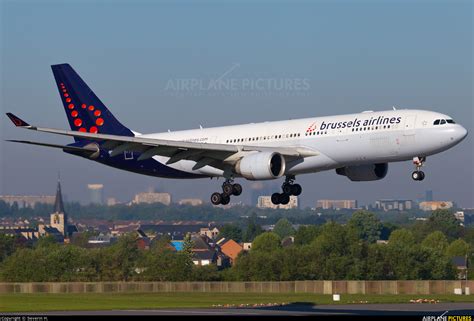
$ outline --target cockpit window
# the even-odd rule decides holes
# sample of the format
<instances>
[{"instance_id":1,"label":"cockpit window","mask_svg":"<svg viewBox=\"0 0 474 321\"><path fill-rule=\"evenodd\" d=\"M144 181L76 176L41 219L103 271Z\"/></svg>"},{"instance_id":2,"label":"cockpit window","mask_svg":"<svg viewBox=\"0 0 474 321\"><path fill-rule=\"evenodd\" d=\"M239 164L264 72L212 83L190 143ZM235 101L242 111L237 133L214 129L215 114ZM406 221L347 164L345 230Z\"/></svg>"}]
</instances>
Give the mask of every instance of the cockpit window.
<instances>
[{"instance_id":1,"label":"cockpit window","mask_svg":"<svg viewBox=\"0 0 474 321\"><path fill-rule=\"evenodd\" d=\"M446 124L446 120L442 119L440 123L442 126L442 124Z\"/></svg>"},{"instance_id":2,"label":"cockpit window","mask_svg":"<svg viewBox=\"0 0 474 321\"><path fill-rule=\"evenodd\" d=\"M446 122L450 124L455 124L455 121L451 119L446 119Z\"/></svg>"},{"instance_id":3,"label":"cockpit window","mask_svg":"<svg viewBox=\"0 0 474 321\"><path fill-rule=\"evenodd\" d=\"M438 119L434 121L433 125L439 125L440 121L439 119Z\"/></svg>"}]
</instances>

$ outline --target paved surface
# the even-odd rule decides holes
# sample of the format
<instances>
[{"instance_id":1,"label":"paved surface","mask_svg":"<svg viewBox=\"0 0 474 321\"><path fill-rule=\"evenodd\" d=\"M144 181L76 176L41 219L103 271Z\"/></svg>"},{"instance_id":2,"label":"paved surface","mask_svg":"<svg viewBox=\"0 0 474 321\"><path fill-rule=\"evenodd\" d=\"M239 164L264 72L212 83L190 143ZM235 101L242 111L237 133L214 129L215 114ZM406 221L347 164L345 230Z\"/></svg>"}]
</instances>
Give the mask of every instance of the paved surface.
<instances>
[{"instance_id":1,"label":"paved surface","mask_svg":"<svg viewBox=\"0 0 474 321\"><path fill-rule=\"evenodd\" d=\"M293 304L281 307L261 308L232 308L170 309L146 310L118 310L96 311L59 311L39 313L27 313L27 315L335 315L430 315L434 316L445 315L474 315L474 303L439 303L437 304L359 304L337 305L321 305Z\"/></svg>"}]
</instances>

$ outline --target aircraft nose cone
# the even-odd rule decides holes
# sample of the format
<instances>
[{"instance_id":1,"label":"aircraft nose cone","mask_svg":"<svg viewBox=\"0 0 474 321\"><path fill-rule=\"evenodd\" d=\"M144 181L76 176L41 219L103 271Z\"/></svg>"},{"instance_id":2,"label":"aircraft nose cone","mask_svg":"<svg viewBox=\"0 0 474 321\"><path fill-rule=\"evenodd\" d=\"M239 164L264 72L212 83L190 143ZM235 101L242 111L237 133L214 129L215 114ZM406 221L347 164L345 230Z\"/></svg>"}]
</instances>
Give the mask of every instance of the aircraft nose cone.
<instances>
[{"instance_id":1,"label":"aircraft nose cone","mask_svg":"<svg viewBox=\"0 0 474 321\"><path fill-rule=\"evenodd\" d=\"M460 141L464 139L468 134L468 132L463 126L459 126L459 127L456 131L457 137L458 135L458 140Z\"/></svg>"}]
</instances>

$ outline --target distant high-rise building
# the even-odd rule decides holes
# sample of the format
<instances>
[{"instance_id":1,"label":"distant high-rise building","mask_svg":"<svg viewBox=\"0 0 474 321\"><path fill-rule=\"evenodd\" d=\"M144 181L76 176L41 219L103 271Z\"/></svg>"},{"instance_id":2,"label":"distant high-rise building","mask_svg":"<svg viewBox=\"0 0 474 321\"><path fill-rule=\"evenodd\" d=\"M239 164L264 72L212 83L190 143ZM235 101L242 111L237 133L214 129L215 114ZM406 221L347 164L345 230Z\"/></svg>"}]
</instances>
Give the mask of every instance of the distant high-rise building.
<instances>
[{"instance_id":1,"label":"distant high-rise building","mask_svg":"<svg viewBox=\"0 0 474 321\"><path fill-rule=\"evenodd\" d=\"M377 200L375 203L375 208L379 210L388 211L392 210L401 211L409 210L413 208L413 201L411 200L399 199L401 200L393 199L380 199L382 200Z\"/></svg>"},{"instance_id":2,"label":"distant high-rise building","mask_svg":"<svg viewBox=\"0 0 474 321\"><path fill-rule=\"evenodd\" d=\"M161 203L166 205L170 205L171 203L171 195L168 193L164 193L144 192L146 193L142 193L136 194L132 203L138 204L143 203L149 203L147 204L156 203Z\"/></svg>"},{"instance_id":3,"label":"distant high-rise building","mask_svg":"<svg viewBox=\"0 0 474 321\"><path fill-rule=\"evenodd\" d=\"M29 207L33 208L36 204L40 203L49 204L54 204L55 200L55 196L53 195L44 195L40 196L24 195L26 196L18 195L1 195L0 197L0 201L4 201L6 203L10 205L17 204L19 208Z\"/></svg>"},{"instance_id":4,"label":"distant high-rise building","mask_svg":"<svg viewBox=\"0 0 474 321\"><path fill-rule=\"evenodd\" d=\"M318 200L316 204L316 208L329 209L353 209L357 208L357 200Z\"/></svg>"},{"instance_id":5,"label":"distant high-rise building","mask_svg":"<svg viewBox=\"0 0 474 321\"><path fill-rule=\"evenodd\" d=\"M117 199L113 197L109 197L108 199L107 197L106 204L108 206L113 206L118 204L118 203Z\"/></svg>"},{"instance_id":6,"label":"distant high-rise building","mask_svg":"<svg viewBox=\"0 0 474 321\"><path fill-rule=\"evenodd\" d=\"M257 207L262 208L284 209L289 209L298 208L298 197L296 196L290 196L290 200L288 204L284 205L282 204L276 205L271 202L271 196L259 196L258 199Z\"/></svg>"},{"instance_id":7,"label":"distant high-rise building","mask_svg":"<svg viewBox=\"0 0 474 321\"><path fill-rule=\"evenodd\" d=\"M448 209L453 207L454 205L452 201L431 201L429 202L421 202L419 205L420 209L424 211L433 211L439 209Z\"/></svg>"},{"instance_id":8,"label":"distant high-rise building","mask_svg":"<svg viewBox=\"0 0 474 321\"><path fill-rule=\"evenodd\" d=\"M203 203L202 199L190 198L186 199L182 199L177 203L180 205L185 205L198 206L203 204Z\"/></svg>"},{"instance_id":9,"label":"distant high-rise building","mask_svg":"<svg viewBox=\"0 0 474 321\"><path fill-rule=\"evenodd\" d=\"M433 191L431 190L426 190L425 195L425 201L431 202L432 200L433 202Z\"/></svg>"},{"instance_id":10,"label":"distant high-rise building","mask_svg":"<svg viewBox=\"0 0 474 321\"><path fill-rule=\"evenodd\" d=\"M90 197L90 203L95 204L100 204L100 205L104 204L104 197L103 188L104 188L103 184L88 184L89 193Z\"/></svg>"}]
</instances>

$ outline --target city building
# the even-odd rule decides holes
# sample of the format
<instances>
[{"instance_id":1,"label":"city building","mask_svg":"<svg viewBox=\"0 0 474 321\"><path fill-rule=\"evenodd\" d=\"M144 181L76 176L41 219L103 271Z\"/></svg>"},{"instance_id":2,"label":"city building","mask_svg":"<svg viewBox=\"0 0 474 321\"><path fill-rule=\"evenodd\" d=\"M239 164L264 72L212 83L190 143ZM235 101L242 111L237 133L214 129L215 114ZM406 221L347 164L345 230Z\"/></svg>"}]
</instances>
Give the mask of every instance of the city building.
<instances>
[{"instance_id":1,"label":"city building","mask_svg":"<svg viewBox=\"0 0 474 321\"><path fill-rule=\"evenodd\" d=\"M60 182L58 181L56 194L54 202L54 206L53 213L50 214L50 225L45 225L41 220L37 227L23 226L3 226L0 229L0 233L12 236L19 236L28 241L34 242L39 238L45 236L53 236L57 242L68 242L73 233L77 232L77 226L68 224L68 218L64 208Z\"/></svg>"},{"instance_id":2,"label":"city building","mask_svg":"<svg viewBox=\"0 0 474 321\"><path fill-rule=\"evenodd\" d=\"M11 206L15 203L17 204L19 208L23 208L27 207L34 208L35 205L39 203L50 204L50 205L54 204L55 200L55 195L42 195L38 196L26 195L25 196L19 195L0 195L0 201L3 201Z\"/></svg>"},{"instance_id":3,"label":"city building","mask_svg":"<svg viewBox=\"0 0 474 321\"><path fill-rule=\"evenodd\" d=\"M424 201L428 201L429 202L433 201L433 191L431 190L426 190L425 193L425 197Z\"/></svg>"},{"instance_id":4,"label":"city building","mask_svg":"<svg viewBox=\"0 0 474 321\"><path fill-rule=\"evenodd\" d=\"M260 208L284 209L291 209L298 208L298 197L296 196L290 196L290 200L288 204L285 205L281 204L277 205L273 204L271 200L271 196L259 196L258 199L257 207Z\"/></svg>"},{"instance_id":5,"label":"city building","mask_svg":"<svg viewBox=\"0 0 474 321\"><path fill-rule=\"evenodd\" d=\"M107 198L106 205L109 206L114 206L118 204L119 204L119 203L116 198L112 197L108 197L110 198Z\"/></svg>"},{"instance_id":6,"label":"city building","mask_svg":"<svg viewBox=\"0 0 474 321\"><path fill-rule=\"evenodd\" d=\"M138 233L144 237L149 237L150 239L159 238L163 236L169 237L171 241L178 240L183 240L185 236L189 233L194 234L199 234L202 228L209 228L205 225L191 225L184 225L156 224L143 224L137 229Z\"/></svg>"},{"instance_id":7,"label":"city building","mask_svg":"<svg viewBox=\"0 0 474 321\"><path fill-rule=\"evenodd\" d=\"M316 204L316 208L329 209L353 209L357 208L357 200L329 200L325 199L327 200L318 200Z\"/></svg>"},{"instance_id":8,"label":"city building","mask_svg":"<svg viewBox=\"0 0 474 321\"><path fill-rule=\"evenodd\" d=\"M421 202L419 205L420 209L424 211L433 211L439 209L448 209L453 207L454 205L452 201L424 201L426 202Z\"/></svg>"},{"instance_id":9,"label":"city building","mask_svg":"<svg viewBox=\"0 0 474 321\"><path fill-rule=\"evenodd\" d=\"M201 199L191 198L187 198L189 199L182 199L177 203L180 205L185 205L198 206L203 204L203 200Z\"/></svg>"},{"instance_id":10,"label":"city building","mask_svg":"<svg viewBox=\"0 0 474 321\"><path fill-rule=\"evenodd\" d=\"M220 231L219 230L217 227L203 227L205 228L201 228L199 233L200 235L204 235L208 237L208 238L213 240L216 238Z\"/></svg>"},{"instance_id":11,"label":"city building","mask_svg":"<svg viewBox=\"0 0 474 321\"><path fill-rule=\"evenodd\" d=\"M105 234L101 233L97 236L95 236L91 237L88 241L88 244L93 247L99 247L108 246L112 244L117 241L117 240L118 239L110 234Z\"/></svg>"},{"instance_id":12,"label":"city building","mask_svg":"<svg viewBox=\"0 0 474 321\"><path fill-rule=\"evenodd\" d=\"M142 193L140 193L136 194L132 202L134 204L141 204L145 203L146 204L161 203L165 205L170 205L171 203L171 195L168 193L146 192Z\"/></svg>"},{"instance_id":13,"label":"city building","mask_svg":"<svg viewBox=\"0 0 474 321\"><path fill-rule=\"evenodd\" d=\"M455 218L461 222L462 223L466 222L465 221L465 216L464 211L458 211L454 213Z\"/></svg>"},{"instance_id":14,"label":"city building","mask_svg":"<svg viewBox=\"0 0 474 321\"><path fill-rule=\"evenodd\" d=\"M400 199L380 199L382 200L377 200L375 203L375 209L379 210L388 211L393 210L402 211L409 210L413 208L413 202L412 200Z\"/></svg>"},{"instance_id":15,"label":"city building","mask_svg":"<svg viewBox=\"0 0 474 321\"><path fill-rule=\"evenodd\" d=\"M91 204L97 204L101 205L104 204L104 195L103 188L104 188L103 184L88 184L89 195L90 199L89 200Z\"/></svg>"},{"instance_id":16,"label":"city building","mask_svg":"<svg viewBox=\"0 0 474 321\"><path fill-rule=\"evenodd\" d=\"M239 254L243 251L243 246L231 239L227 239L223 238L217 242L217 244L220 248L221 252L225 255L230 259L230 264L233 264L237 258Z\"/></svg>"}]
</instances>

